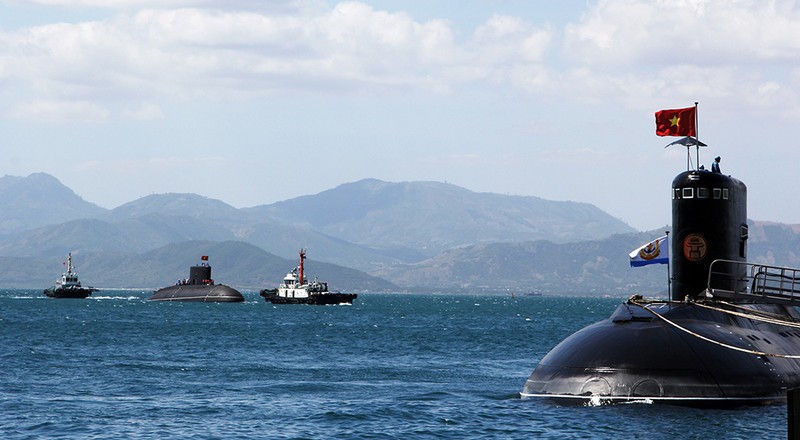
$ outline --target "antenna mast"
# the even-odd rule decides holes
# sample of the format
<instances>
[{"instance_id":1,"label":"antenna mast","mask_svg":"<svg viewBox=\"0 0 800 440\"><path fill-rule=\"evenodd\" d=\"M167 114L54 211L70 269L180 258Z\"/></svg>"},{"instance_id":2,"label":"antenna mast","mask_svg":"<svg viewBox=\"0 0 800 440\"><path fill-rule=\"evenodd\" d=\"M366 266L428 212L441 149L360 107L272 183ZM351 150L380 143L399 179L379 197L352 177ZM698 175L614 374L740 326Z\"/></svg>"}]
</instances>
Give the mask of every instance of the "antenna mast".
<instances>
[{"instance_id":1,"label":"antenna mast","mask_svg":"<svg viewBox=\"0 0 800 440\"><path fill-rule=\"evenodd\" d=\"M699 102L695 101L695 129L696 149L696 157L697 165L696 169L699 171L700 167L699 154L700 143L698 121L699 121L698 112L698 103Z\"/></svg>"}]
</instances>

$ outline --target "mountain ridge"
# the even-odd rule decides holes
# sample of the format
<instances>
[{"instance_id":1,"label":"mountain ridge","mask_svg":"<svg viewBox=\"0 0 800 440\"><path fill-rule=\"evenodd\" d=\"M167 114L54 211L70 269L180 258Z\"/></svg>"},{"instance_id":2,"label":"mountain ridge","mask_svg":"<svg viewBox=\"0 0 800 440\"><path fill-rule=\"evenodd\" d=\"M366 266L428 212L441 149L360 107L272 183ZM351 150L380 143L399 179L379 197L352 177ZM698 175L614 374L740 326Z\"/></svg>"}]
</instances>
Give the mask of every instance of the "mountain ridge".
<instances>
[{"instance_id":1,"label":"mountain ridge","mask_svg":"<svg viewBox=\"0 0 800 440\"><path fill-rule=\"evenodd\" d=\"M52 242L60 239L59 224L74 220L99 220L114 226L88 227L71 231L71 246L86 236L88 242L95 240L101 229L117 229L118 241L132 243L138 237L152 237L135 244L131 250L138 252L145 243L152 247L189 239L236 240L253 242L269 250L273 240L263 233L267 230L281 230L283 243L294 234L312 241L328 243L318 258L342 261L347 265L388 264L416 261L450 248L480 242L532 240L546 238L560 242L596 238L622 232L633 232L632 228L591 205L572 202L551 202L539 198L478 193L449 184L434 182L411 182L395 183L364 179L315 194L268 205L238 209L221 201L190 193L170 193L149 195L124 204L111 210L91 210L78 218L54 219L46 226L29 220L35 209L19 210L12 206L6 213L23 212L18 223L31 225L0 240L0 255L33 255L58 251ZM56 189L31 184L32 191L67 194L72 192L49 175L31 175L27 179L49 181ZM75 211L87 205L81 198L66 197L58 203ZM117 249L116 242L95 245L96 250ZM286 244L280 244L284 256L288 256ZM16 182L23 183L26 178L17 178ZM39 212L50 208L38 206Z\"/></svg>"},{"instance_id":2,"label":"mountain ridge","mask_svg":"<svg viewBox=\"0 0 800 440\"><path fill-rule=\"evenodd\" d=\"M533 240L546 238L556 242L575 241L634 231L630 226L588 203L552 201L530 196L514 196L474 192L451 184L435 182L409 182L393 183L372 179L364 179L315 194L247 209L257 215L289 223L298 222L306 223L323 233L374 248L403 247L416 249L430 256L450 248L480 242ZM334 207L343 205L348 200L354 201L347 208L354 207L338 214L333 213ZM307 213L316 210L326 214L312 218Z\"/></svg>"},{"instance_id":3,"label":"mountain ridge","mask_svg":"<svg viewBox=\"0 0 800 440\"><path fill-rule=\"evenodd\" d=\"M0 178L0 200L3 200L6 209L0 210L0 238L7 237L24 230L70 220L100 216L106 213L106 209L84 200L73 191L49 174L39 172L25 177L11 176L7 175Z\"/></svg>"},{"instance_id":4,"label":"mountain ridge","mask_svg":"<svg viewBox=\"0 0 800 440\"><path fill-rule=\"evenodd\" d=\"M257 288L276 281L294 265L298 249L307 248L312 260L322 265L326 279L341 279L343 289L389 289L423 291L580 291L594 294L663 289L664 276L661 270L627 268L627 253L662 234L662 230L638 232L592 205L579 202L554 202L534 197L478 193L443 182L385 182L374 178L343 184L320 193L251 208L237 208L215 199L191 193L169 193L149 195L107 211L82 199L51 176L39 172L26 178L0 178L0 192L21 203L37 201L29 206L7 205L4 220L17 221L16 225L0 224L0 281L7 286L33 287L56 276L45 262L60 261L70 251L77 258L86 257L83 275L91 275L108 287L127 287L157 283L160 279L182 277L188 260L198 258L197 252L220 253L213 260L221 272L230 272L233 284ZM799 265L800 225L751 221L749 252L752 261L764 264ZM52 204L69 206L67 219L43 215L54 211ZM39 223L29 220L39 214ZM270 255L283 260L278 265Z\"/></svg>"}]
</instances>

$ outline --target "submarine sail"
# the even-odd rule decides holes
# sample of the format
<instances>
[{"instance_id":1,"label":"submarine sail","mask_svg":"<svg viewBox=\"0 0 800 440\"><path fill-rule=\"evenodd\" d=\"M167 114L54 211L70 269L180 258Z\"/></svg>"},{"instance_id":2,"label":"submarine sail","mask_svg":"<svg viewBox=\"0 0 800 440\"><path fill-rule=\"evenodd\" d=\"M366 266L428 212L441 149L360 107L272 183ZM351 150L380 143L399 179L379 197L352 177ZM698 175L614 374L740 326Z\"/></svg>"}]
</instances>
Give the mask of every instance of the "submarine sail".
<instances>
[{"instance_id":1,"label":"submarine sail","mask_svg":"<svg viewBox=\"0 0 800 440\"><path fill-rule=\"evenodd\" d=\"M698 298L707 288L710 263L716 260L728 260L734 262L722 269L722 263L717 263L717 272L724 268L734 277L724 276L718 279L716 285L725 287L729 290L741 290L747 286L733 286L731 282L744 279L746 266L738 263L746 261L747 220L746 205L747 189L744 183L734 178L719 173L686 171L676 176L672 183L672 252L673 300L684 300L687 295L692 299Z\"/></svg>"},{"instance_id":2,"label":"submarine sail","mask_svg":"<svg viewBox=\"0 0 800 440\"><path fill-rule=\"evenodd\" d=\"M747 188L741 181L726 175L704 171L686 171L675 177L672 183L672 226L670 259L672 270L671 299L653 300L636 295L618 306L609 318L582 329L565 339L540 360L520 392L523 398L543 397L567 404L590 404L641 401L712 407L766 404L784 400L788 389L800 386L800 314L794 309L800 290L800 270L746 263L748 233L746 208Z\"/></svg>"},{"instance_id":3,"label":"submarine sail","mask_svg":"<svg viewBox=\"0 0 800 440\"><path fill-rule=\"evenodd\" d=\"M189 279L180 280L174 285L159 289L147 300L158 301L206 302L243 302L244 298L242 294L234 288L221 284L216 284L211 276L211 267L208 263L208 256L201 256L202 263L190 267Z\"/></svg>"}]
</instances>

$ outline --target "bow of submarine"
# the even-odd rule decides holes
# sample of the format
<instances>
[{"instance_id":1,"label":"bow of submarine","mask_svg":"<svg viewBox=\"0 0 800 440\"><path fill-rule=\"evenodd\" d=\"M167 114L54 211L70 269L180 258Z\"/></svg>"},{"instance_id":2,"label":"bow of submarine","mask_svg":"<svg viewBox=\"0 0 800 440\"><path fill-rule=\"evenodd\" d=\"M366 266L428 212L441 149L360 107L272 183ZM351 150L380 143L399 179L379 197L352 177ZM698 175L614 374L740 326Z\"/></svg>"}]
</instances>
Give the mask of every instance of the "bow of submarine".
<instances>
[{"instance_id":1,"label":"bow of submarine","mask_svg":"<svg viewBox=\"0 0 800 440\"><path fill-rule=\"evenodd\" d=\"M796 349L800 334L717 311L700 307L696 304L667 302L640 304L629 301L620 305L609 318L582 329L561 342L543 358L526 382L521 393L522 397L546 397L564 404L583 404L595 396L604 402L635 401L652 401L694 406L732 406L773 403L784 399L788 384L797 383L800 364L796 359L775 358L754 354L761 350L771 348L776 351ZM775 313L797 313L783 306L763 305L754 307ZM730 346L748 346L752 352L731 350Z\"/></svg>"}]
</instances>

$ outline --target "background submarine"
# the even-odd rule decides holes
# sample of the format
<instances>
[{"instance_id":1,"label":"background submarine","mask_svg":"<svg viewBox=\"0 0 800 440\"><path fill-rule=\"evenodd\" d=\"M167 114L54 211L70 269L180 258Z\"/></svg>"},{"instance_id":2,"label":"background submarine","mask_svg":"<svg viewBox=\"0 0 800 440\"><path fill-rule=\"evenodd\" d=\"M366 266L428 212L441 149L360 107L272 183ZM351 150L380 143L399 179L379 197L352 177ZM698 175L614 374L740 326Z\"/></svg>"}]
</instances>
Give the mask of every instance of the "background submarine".
<instances>
[{"instance_id":1,"label":"background submarine","mask_svg":"<svg viewBox=\"0 0 800 440\"><path fill-rule=\"evenodd\" d=\"M636 401L706 407L724 407L775 403L786 400L786 390L800 386L800 316L793 306L800 304L800 270L747 263L746 186L741 181L726 175L704 171L686 171L676 176L672 183L672 228L670 253L672 289L669 300L647 300L635 295L619 306L610 317L576 332L557 345L541 360L525 383L520 394L523 398L544 397L562 404L600 404Z\"/></svg>"},{"instance_id":2,"label":"background submarine","mask_svg":"<svg viewBox=\"0 0 800 440\"><path fill-rule=\"evenodd\" d=\"M241 302L245 300L240 292L228 286L215 284L211 275L211 267L206 262L209 258L203 255L201 264L190 267L189 279L179 281L175 285L159 289L148 299L156 301L212 302Z\"/></svg>"}]
</instances>

